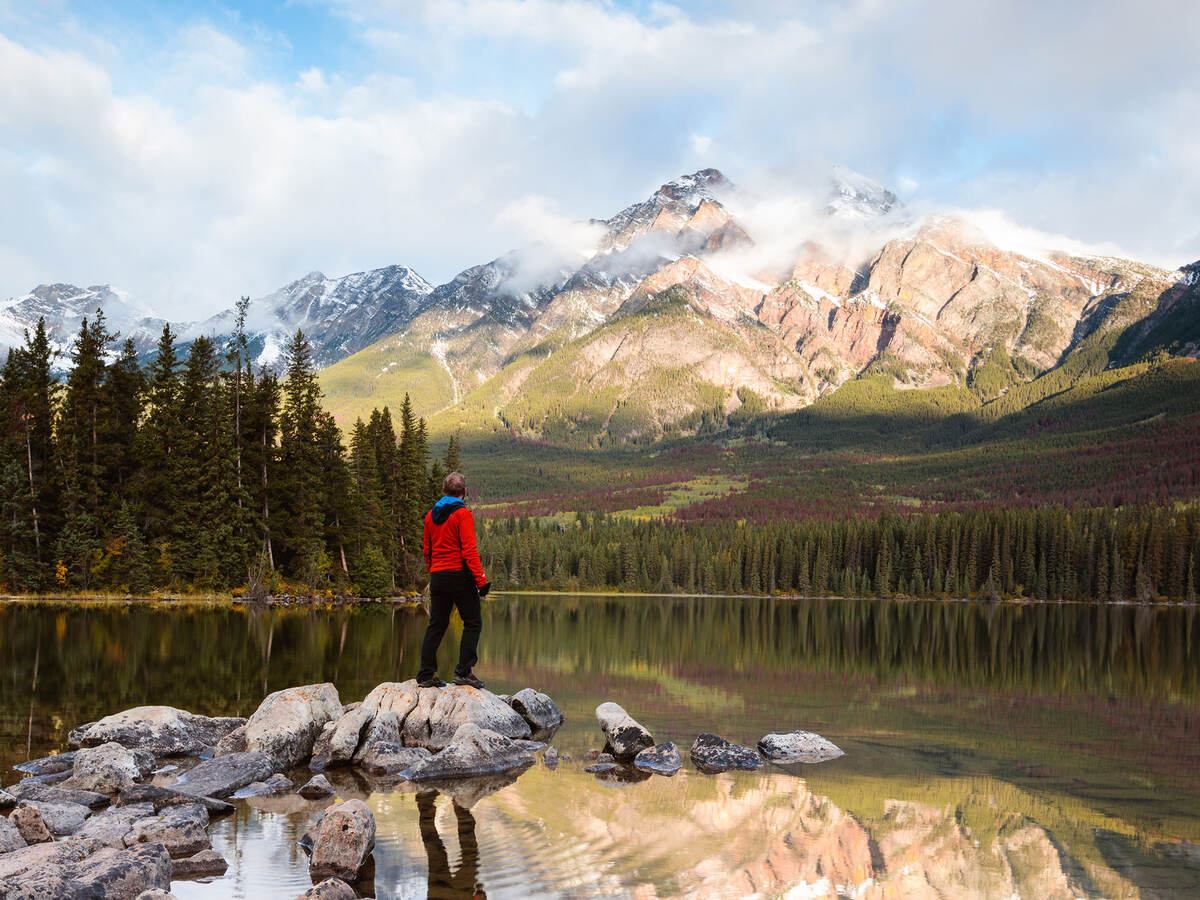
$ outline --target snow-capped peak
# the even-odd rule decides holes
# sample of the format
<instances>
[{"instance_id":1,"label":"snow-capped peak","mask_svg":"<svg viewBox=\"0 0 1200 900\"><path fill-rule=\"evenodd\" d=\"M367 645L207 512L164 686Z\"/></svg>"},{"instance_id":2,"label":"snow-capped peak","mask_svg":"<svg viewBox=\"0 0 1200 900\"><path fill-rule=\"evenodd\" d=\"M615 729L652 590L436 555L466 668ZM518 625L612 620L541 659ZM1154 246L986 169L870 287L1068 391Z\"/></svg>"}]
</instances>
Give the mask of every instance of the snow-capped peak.
<instances>
[{"instance_id":1,"label":"snow-capped peak","mask_svg":"<svg viewBox=\"0 0 1200 900\"><path fill-rule=\"evenodd\" d=\"M826 208L827 212L834 217L850 219L870 219L885 216L898 206L896 195L871 179L844 166L834 165L831 171L832 196Z\"/></svg>"}]
</instances>

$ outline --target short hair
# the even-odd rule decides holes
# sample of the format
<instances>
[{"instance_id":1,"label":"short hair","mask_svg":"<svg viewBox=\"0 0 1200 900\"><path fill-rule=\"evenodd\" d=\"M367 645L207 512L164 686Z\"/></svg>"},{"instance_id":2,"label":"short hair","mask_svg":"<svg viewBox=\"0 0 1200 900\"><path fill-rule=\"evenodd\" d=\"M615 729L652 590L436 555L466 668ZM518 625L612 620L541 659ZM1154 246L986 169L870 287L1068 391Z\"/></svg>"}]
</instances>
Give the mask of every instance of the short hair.
<instances>
[{"instance_id":1,"label":"short hair","mask_svg":"<svg viewBox=\"0 0 1200 900\"><path fill-rule=\"evenodd\" d=\"M462 497L465 495L466 485L465 477L459 472L452 472L444 477L442 488L445 495L449 496Z\"/></svg>"}]
</instances>

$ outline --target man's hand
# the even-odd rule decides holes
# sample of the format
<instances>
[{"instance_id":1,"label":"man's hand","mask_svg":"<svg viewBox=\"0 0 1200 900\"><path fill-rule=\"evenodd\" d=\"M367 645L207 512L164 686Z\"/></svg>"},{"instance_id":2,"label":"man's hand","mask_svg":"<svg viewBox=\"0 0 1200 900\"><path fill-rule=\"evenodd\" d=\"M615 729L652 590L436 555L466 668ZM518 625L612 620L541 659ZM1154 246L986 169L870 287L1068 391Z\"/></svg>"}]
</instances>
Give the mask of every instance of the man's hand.
<instances>
[{"instance_id":1,"label":"man's hand","mask_svg":"<svg viewBox=\"0 0 1200 900\"><path fill-rule=\"evenodd\" d=\"M489 580L482 585L478 587L478 593L481 599L487 596L490 590L491 585Z\"/></svg>"}]
</instances>

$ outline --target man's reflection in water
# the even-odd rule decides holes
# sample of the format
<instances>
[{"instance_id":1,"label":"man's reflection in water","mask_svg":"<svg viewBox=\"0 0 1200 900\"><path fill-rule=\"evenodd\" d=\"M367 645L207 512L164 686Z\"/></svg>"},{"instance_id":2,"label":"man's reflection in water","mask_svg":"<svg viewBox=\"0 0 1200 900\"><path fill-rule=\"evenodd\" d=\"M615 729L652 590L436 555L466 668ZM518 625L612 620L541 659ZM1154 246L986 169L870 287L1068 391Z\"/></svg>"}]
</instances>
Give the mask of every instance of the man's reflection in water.
<instances>
[{"instance_id":1,"label":"man's reflection in water","mask_svg":"<svg viewBox=\"0 0 1200 900\"><path fill-rule=\"evenodd\" d=\"M467 898L486 900L486 894L477 882L478 868L478 848L475 832L476 823L469 810L452 801L457 822L461 861L457 872L451 872L447 852L435 825L437 791L422 791L416 794L421 837L428 857L428 897L437 900L461 900Z\"/></svg>"}]
</instances>

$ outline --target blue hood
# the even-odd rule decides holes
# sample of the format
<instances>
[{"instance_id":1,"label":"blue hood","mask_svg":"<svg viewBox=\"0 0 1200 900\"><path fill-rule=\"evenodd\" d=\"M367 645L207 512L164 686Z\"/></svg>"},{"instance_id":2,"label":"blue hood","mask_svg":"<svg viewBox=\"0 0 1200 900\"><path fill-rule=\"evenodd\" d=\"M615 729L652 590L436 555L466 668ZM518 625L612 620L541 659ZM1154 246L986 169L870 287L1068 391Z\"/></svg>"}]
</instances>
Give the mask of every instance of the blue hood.
<instances>
[{"instance_id":1,"label":"blue hood","mask_svg":"<svg viewBox=\"0 0 1200 900\"><path fill-rule=\"evenodd\" d=\"M461 498L450 496L442 496L436 503L432 509L431 516L433 523L437 525L443 524L455 510L465 507L465 501Z\"/></svg>"}]
</instances>

